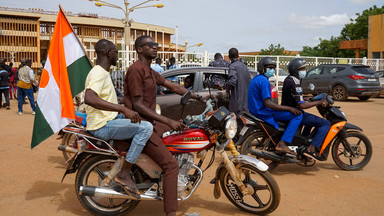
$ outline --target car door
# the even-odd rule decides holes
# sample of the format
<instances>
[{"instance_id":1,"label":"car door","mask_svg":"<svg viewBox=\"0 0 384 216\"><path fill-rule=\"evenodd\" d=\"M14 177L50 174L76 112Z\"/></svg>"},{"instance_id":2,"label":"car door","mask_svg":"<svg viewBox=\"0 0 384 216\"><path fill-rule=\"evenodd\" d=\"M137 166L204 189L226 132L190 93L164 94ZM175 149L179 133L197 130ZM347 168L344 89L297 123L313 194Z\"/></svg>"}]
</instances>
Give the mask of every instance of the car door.
<instances>
[{"instance_id":1,"label":"car door","mask_svg":"<svg viewBox=\"0 0 384 216\"><path fill-rule=\"evenodd\" d=\"M162 115L172 119L175 120L179 120L181 119L182 109L183 108L181 104L180 105L181 96L175 93L170 91L169 89L162 87L161 88L160 92L158 95L156 99L156 103L160 106ZM184 73L180 73L176 75L163 75L167 80L173 83L184 86L184 83L185 79L189 76L197 77L196 76L197 72L195 71L188 71ZM195 91L196 81L198 80L194 79L194 84L190 90ZM185 111L184 109L184 113L189 110L192 109L189 105L187 105Z\"/></svg>"},{"instance_id":2,"label":"car door","mask_svg":"<svg viewBox=\"0 0 384 216\"><path fill-rule=\"evenodd\" d=\"M322 72L323 68L322 66L318 66L308 71L307 75L302 80L301 84L303 88L303 93L306 94L318 94L319 91L318 90L319 81L321 72Z\"/></svg>"}]
</instances>

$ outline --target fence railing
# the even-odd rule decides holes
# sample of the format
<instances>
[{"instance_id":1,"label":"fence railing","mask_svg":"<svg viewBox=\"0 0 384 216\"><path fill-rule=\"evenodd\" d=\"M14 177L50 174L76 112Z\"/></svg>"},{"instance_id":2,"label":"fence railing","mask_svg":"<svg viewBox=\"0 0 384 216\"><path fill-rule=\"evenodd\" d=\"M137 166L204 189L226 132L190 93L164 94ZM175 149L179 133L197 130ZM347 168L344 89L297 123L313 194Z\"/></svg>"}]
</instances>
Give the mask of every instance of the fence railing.
<instances>
[{"instance_id":1,"label":"fence railing","mask_svg":"<svg viewBox=\"0 0 384 216\"><path fill-rule=\"evenodd\" d=\"M272 56L277 62L276 76L279 76L279 69L287 70L288 63L295 58L300 57L305 59L307 63L307 71L321 64L363 64L371 67L375 71L384 69L384 59L353 58L344 58L322 57L312 57L295 55L297 56ZM172 57L176 57L176 62L179 67L188 67L199 66L206 67L213 59L215 53L201 52L169 52L157 51L158 55L162 60L162 66L165 66L167 61ZM113 69L116 71L114 79L118 89L122 89L122 81L120 81L124 76L127 67L137 60L137 55L135 51L119 51L118 58L117 68ZM259 55L240 55L247 65L249 69L256 71L258 61L265 56ZM94 50L87 50L91 61L95 62L96 56ZM224 58L228 59L228 54L222 54Z\"/></svg>"}]
</instances>

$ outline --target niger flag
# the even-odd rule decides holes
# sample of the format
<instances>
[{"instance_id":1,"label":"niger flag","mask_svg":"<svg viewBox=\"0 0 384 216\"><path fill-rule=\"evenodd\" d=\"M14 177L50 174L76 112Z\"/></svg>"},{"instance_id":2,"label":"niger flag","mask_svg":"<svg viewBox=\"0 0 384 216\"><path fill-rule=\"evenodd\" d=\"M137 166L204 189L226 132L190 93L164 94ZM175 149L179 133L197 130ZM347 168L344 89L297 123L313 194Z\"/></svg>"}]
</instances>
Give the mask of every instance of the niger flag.
<instances>
[{"instance_id":1,"label":"niger flag","mask_svg":"<svg viewBox=\"0 0 384 216\"><path fill-rule=\"evenodd\" d=\"M88 73L92 67L89 60L72 28L67 20L61 7L60 7L49 49L48 56L40 79L39 90L37 98L37 104L31 146L33 148L53 134L57 132L69 123L75 120L75 113L73 101L73 97L84 90L85 82Z\"/></svg>"}]
</instances>

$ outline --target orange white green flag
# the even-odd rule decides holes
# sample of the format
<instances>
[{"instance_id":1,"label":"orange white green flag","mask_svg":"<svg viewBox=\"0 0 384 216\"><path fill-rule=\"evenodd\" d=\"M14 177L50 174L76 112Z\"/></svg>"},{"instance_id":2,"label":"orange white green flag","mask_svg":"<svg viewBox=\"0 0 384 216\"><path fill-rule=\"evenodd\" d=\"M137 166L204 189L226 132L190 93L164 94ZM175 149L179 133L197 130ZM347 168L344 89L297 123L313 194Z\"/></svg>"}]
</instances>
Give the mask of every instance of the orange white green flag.
<instances>
[{"instance_id":1,"label":"orange white green flag","mask_svg":"<svg viewBox=\"0 0 384 216\"><path fill-rule=\"evenodd\" d=\"M92 67L90 62L84 50L67 19L62 8L60 7L49 49L48 56L41 77L39 87L32 139L31 144L31 148L33 148L56 132L60 130L69 123L75 120L75 110L72 98L84 90L85 79Z\"/></svg>"}]
</instances>

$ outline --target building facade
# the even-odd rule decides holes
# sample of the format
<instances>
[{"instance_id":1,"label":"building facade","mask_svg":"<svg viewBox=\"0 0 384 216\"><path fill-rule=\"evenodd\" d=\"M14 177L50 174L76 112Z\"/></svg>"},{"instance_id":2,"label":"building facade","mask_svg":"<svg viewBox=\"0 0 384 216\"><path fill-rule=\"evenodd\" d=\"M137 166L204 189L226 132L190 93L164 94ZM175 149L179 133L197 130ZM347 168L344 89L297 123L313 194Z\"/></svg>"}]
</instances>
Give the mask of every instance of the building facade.
<instances>
[{"instance_id":1,"label":"building facade","mask_svg":"<svg viewBox=\"0 0 384 216\"><path fill-rule=\"evenodd\" d=\"M41 9L28 9L0 7L0 57L6 58L8 62L14 62L14 66L17 67L22 59L32 59L32 68L36 69L41 67L41 61L46 59L56 20L58 11L45 11ZM93 52L95 44L99 39L104 38L113 41L119 49L124 45L124 25L121 20L104 17L100 17L96 14L74 14L70 12L66 12L67 17L72 26L74 31L86 50L88 50L88 55L91 60L95 58L95 53ZM155 41L159 43L158 51L175 51L175 45L171 43L171 36L175 34L175 30L172 28L141 23L132 22L130 35L131 45L130 50L134 49L133 45L136 38L142 35L148 35L154 38ZM180 45L180 51L184 48Z\"/></svg>"}]
</instances>

